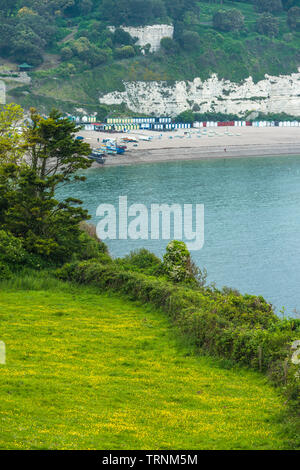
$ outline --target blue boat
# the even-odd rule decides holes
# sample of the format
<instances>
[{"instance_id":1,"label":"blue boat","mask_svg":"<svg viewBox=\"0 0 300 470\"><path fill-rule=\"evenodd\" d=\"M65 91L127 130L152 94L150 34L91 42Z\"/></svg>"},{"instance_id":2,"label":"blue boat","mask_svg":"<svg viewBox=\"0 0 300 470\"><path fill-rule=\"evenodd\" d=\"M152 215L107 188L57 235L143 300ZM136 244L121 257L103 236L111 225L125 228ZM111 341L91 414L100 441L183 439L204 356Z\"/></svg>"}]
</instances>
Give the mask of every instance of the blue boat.
<instances>
[{"instance_id":1,"label":"blue boat","mask_svg":"<svg viewBox=\"0 0 300 470\"><path fill-rule=\"evenodd\" d=\"M117 152L118 151L114 148L108 147L106 147L106 153L109 154L116 154Z\"/></svg>"},{"instance_id":2,"label":"blue boat","mask_svg":"<svg viewBox=\"0 0 300 470\"><path fill-rule=\"evenodd\" d=\"M105 153L96 149L93 149L91 153L88 157L89 159L94 161L99 164L104 164L106 160L104 157L105 157Z\"/></svg>"}]
</instances>

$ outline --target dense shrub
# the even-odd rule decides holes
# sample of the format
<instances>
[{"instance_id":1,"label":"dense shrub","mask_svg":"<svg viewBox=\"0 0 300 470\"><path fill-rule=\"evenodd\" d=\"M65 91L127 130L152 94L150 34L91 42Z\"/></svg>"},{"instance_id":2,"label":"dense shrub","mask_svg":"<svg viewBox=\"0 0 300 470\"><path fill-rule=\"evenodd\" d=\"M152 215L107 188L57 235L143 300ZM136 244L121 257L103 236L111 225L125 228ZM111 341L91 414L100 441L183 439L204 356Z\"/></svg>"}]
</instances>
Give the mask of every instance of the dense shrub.
<instances>
[{"instance_id":1,"label":"dense shrub","mask_svg":"<svg viewBox=\"0 0 300 470\"><path fill-rule=\"evenodd\" d=\"M298 31L300 31L300 7L294 6L288 10L287 21L288 24L291 29Z\"/></svg>"},{"instance_id":2,"label":"dense shrub","mask_svg":"<svg viewBox=\"0 0 300 470\"><path fill-rule=\"evenodd\" d=\"M166 253L164 256L164 262L163 264L165 273L167 274L170 279L176 282L181 282L186 280L191 277L190 273L188 270L188 265L190 257L190 254L184 242L175 240L169 243L166 248Z\"/></svg>"},{"instance_id":3,"label":"dense shrub","mask_svg":"<svg viewBox=\"0 0 300 470\"><path fill-rule=\"evenodd\" d=\"M12 273L8 265L0 261L0 280L5 280L9 279L12 275Z\"/></svg>"},{"instance_id":4,"label":"dense shrub","mask_svg":"<svg viewBox=\"0 0 300 470\"><path fill-rule=\"evenodd\" d=\"M244 24L244 18L240 11L236 9L231 9L229 10L218 10L213 16L213 24L214 28L220 31L226 31L224 32L233 31L237 31L243 28Z\"/></svg>"},{"instance_id":5,"label":"dense shrub","mask_svg":"<svg viewBox=\"0 0 300 470\"><path fill-rule=\"evenodd\" d=\"M113 43L119 45L123 46L126 45L131 45L135 42L129 33L121 28L116 28L116 29L113 36Z\"/></svg>"},{"instance_id":6,"label":"dense shrub","mask_svg":"<svg viewBox=\"0 0 300 470\"><path fill-rule=\"evenodd\" d=\"M14 236L9 232L3 231L5 230L0 230L0 263L5 265L9 269L14 271L22 267L27 266L31 268L38 269L53 267L53 263L49 262L42 257L36 254L27 252L24 248L23 244L21 239Z\"/></svg>"},{"instance_id":7,"label":"dense shrub","mask_svg":"<svg viewBox=\"0 0 300 470\"><path fill-rule=\"evenodd\" d=\"M184 111L175 117L175 122L191 123L192 124L195 120L195 116L192 110L188 110Z\"/></svg>"},{"instance_id":8,"label":"dense shrub","mask_svg":"<svg viewBox=\"0 0 300 470\"><path fill-rule=\"evenodd\" d=\"M63 61L67 61L71 59L73 56L73 52L71 48L69 47L65 47L60 50L61 58Z\"/></svg>"},{"instance_id":9,"label":"dense shrub","mask_svg":"<svg viewBox=\"0 0 300 470\"><path fill-rule=\"evenodd\" d=\"M168 3L166 4L161 0L149 0L146 2L143 0L103 0L100 9L101 15L112 24L117 25L127 24L138 26L148 24L157 21L157 19L165 17L167 13L166 7ZM189 0L189 4L194 3L194 0ZM180 4L185 2L182 0L181 0Z\"/></svg>"},{"instance_id":10,"label":"dense shrub","mask_svg":"<svg viewBox=\"0 0 300 470\"><path fill-rule=\"evenodd\" d=\"M124 46L120 48L116 48L115 50L115 54L117 58L121 58L120 59L133 57L135 55L135 51L133 47L129 45L128 46Z\"/></svg>"},{"instance_id":11,"label":"dense shrub","mask_svg":"<svg viewBox=\"0 0 300 470\"><path fill-rule=\"evenodd\" d=\"M179 52L179 47L176 41L171 38L167 37L165 37L161 39L160 43L161 47L166 53L171 55Z\"/></svg>"},{"instance_id":12,"label":"dense shrub","mask_svg":"<svg viewBox=\"0 0 300 470\"><path fill-rule=\"evenodd\" d=\"M108 253L108 248L106 244L98 238L96 231L96 226L85 221L82 221L79 225L80 229L92 239L96 242L97 242L97 248L100 252L109 254Z\"/></svg>"},{"instance_id":13,"label":"dense shrub","mask_svg":"<svg viewBox=\"0 0 300 470\"><path fill-rule=\"evenodd\" d=\"M183 48L189 51L199 48L200 43L200 39L199 34L193 31L185 31L182 35L181 39Z\"/></svg>"},{"instance_id":14,"label":"dense shrub","mask_svg":"<svg viewBox=\"0 0 300 470\"><path fill-rule=\"evenodd\" d=\"M166 254L164 255L163 270L172 282L181 282L201 286L205 285L207 274L205 269L202 271L198 268L192 260L185 243L181 241L173 240L166 246Z\"/></svg>"},{"instance_id":15,"label":"dense shrub","mask_svg":"<svg viewBox=\"0 0 300 470\"><path fill-rule=\"evenodd\" d=\"M195 311L199 308L212 313L216 313L227 319L231 324L238 325L259 326L257 327L266 328L278 323L279 319L273 312L271 307L263 298L250 295L238 295L231 293L225 294L220 291L209 288L193 290L184 285L177 285L167 281L163 278L155 278L144 275L140 273L121 269L117 261L108 267L103 265L94 260L78 263L72 263L73 271L68 271L70 265L66 264L62 269L58 271L59 275L64 277L66 269L70 280L86 283L91 282L102 283L102 287L110 287L122 290L125 284L130 281L134 287L136 295L145 300L154 300L157 307L166 307L169 312L179 313L186 309ZM148 297L148 287L152 291L158 290L153 297ZM159 291L163 295L158 295Z\"/></svg>"},{"instance_id":16,"label":"dense shrub","mask_svg":"<svg viewBox=\"0 0 300 470\"><path fill-rule=\"evenodd\" d=\"M263 12L276 13L282 11L282 4L281 0L255 0L253 1L255 9L259 12Z\"/></svg>"},{"instance_id":17,"label":"dense shrub","mask_svg":"<svg viewBox=\"0 0 300 470\"><path fill-rule=\"evenodd\" d=\"M232 121L241 119L238 115L230 114L208 112L206 113L194 112L190 110L188 110L183 112L176 116L175 121L176 122L181 122L192 123L195 121Z\"/></svg>"},{"instance_id":18,"label":"dense shrub","mask_svg":"<svg viewBox=\"0 0 300 470\"><path fill-rule=\"evenodd\" d=\"M96 240L88 235L86 232L82 232L79 237L80 246L77 253L74 254L77 259L84 260L101 258L102 260L106 257L110 258L107 252L106 246L100 240Z\"/></svg>"},{"instance_id":19,"label":"dense shrub","mask_svg":"<svg viewBox=\"0 0 300 470\"><path fill-rule=\"evenodd\" d=\"M152 253L146 249L143 248L139 250L133 251L128 255L123 258L117 259L116 262L118 264L123 268L151 275L157 275L162 274L163 270L162 268L162 264L161 260Z\"/></svg>"},{"instance_id":20,"label":"dense shrub","mask_svg":"<svg viewBox=\"0 0 300 470\"><path fill-rule=\"evenodd\" d=\"M85 57L86 62L92 66L93 67L103 64L107 61L108 57L108 54L103 50L93 45L91 47L86 54Z\"/></svg>"},{"instance_id":21,"label":"dense shrub","mask_svg":"<svg viewBox=\"0 0 300 470\"><path fill-rule=\"evenodd\" d=\"M256 29L258 33L263 34L270 37L275 37L278 35L279 29L279 22L277 18L268 13L263 13L263 14L259 16L256 22Z\"/></svg>"}]
</instances>

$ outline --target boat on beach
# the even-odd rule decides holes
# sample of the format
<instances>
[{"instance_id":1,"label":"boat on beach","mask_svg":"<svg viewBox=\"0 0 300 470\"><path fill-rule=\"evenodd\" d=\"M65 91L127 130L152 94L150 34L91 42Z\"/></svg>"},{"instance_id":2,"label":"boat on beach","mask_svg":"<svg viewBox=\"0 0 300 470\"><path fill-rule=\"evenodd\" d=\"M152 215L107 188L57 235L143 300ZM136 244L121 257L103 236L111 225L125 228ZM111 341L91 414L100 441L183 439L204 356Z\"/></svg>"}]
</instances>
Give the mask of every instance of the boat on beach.
<instances>
[{"instance_id":1,"label":"boat on beach","mask_svg":"<svg viewBox=\"0 0 300 470\"><path fill-rule=\"evenodd\" d=\"M98 149L93 149L91 153L88 157L89 159L94 161L99 164L104 164L106 160L105 155L106 155L102 150Z\"/></svg>"},{"instance_id":2,"label":"boat on beach","mask_svg":"<svg viewBox=\"0 0 300 470\"><path fill-rule=\"evenodd\" d=\"M111 155L116 154L124 154L126 149L126 146L124 145L119 145L116 141L115 139L103 139L102 150L106 153Z\"/></svg>"},{"instance_id":3,"label":"boat on beach","mask_svg":"<svg viewBox=\"0 0 300 470\"><path fill-rule=\"evenodd\" d=\"M137 143L138 141L136 138L132 137L124 137L121 139L125 142L133 143Z\"/></svg>"}]
</instances>

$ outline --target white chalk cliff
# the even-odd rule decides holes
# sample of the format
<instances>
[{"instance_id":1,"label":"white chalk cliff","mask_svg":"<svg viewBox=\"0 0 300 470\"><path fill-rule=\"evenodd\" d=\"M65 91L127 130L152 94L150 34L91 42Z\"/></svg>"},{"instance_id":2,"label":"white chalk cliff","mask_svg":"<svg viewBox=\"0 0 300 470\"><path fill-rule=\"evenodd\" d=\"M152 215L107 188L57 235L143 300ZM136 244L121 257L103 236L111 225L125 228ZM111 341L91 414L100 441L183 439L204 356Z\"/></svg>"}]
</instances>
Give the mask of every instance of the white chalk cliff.
<instances>
[{"instance_id":1,"label":"white chalk cliff","mask_svg":"<svg viewBox=\"0 0 300 470\"><path fill-rule=\"evenodd\" d=\"M146 44L151 44L150 52L157 52L160 48L160 42L162 38L166 37L173 38L174 29L173 25L161 24L157 24L155 25L141 26L135 27L131 27L121 26L122 29L128 33L129 33L132 38L138 38L136 44L142 47L148 45ZM115 27L110 25L109 29L113 32L115 31Z\"/></svg>"},{"instance_id":2,"label":"white chalk cliff","mask_svg":"<svg viewBox=\"0 0 300 470\"><path fill-rule=\"evenodd\" d=\"M228 80L219 79L215 73L208 79L204 81L197 77L192 81L177 81L173 84L163 81L142 81L124 82L125 91L117 91L102 95L99 99L100 103L111 105L125 103L129 109L135 112L156 115L165 115L174 116L183 111L191 109L202 113L207 112L214 112L231 113L239 115L254 111L259 111L265 113L279 113L284 112L291 115L300 116L300 68L296 74L275 76L265 75L265 79L255 83L251 76L240 83L235 83Z\"/></svg>"}]
</instances>

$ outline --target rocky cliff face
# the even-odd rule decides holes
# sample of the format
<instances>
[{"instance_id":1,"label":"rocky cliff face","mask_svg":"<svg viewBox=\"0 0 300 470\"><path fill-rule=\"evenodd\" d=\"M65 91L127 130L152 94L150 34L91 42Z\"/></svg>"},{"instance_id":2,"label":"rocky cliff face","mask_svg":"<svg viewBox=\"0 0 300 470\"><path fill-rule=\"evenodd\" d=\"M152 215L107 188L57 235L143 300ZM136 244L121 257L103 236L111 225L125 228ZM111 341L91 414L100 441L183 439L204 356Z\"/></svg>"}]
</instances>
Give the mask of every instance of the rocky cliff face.
<instances>
[{"instance_id":1,"label":"rocky cliff face","mask_svg":"<svg viewBox=\"0 0 300 470\"><path fill-rule=\"evenodd\" d=\"M159 50L160 46L160 42L162 38L166 37L173 38L174 29L173 25L159 24L141 27L130 27L122 26L122 29L129 33L133 38L139 38L136 44L142 47L148 45L146 44L151 44L150 52L155 52ZM112 26L108 28L113 32L116 28Z\"/></svg>"},{"instance_id":2,"label":"rocky cliff face","mask_svg":"<svg viewBox=\"0 0 300 470\"><path fill-rule=\"evenodd\" d=\"M178 81L171 85L164 81L158 82L124 82L125 91L108 93L100 97L100 103L111 105L124 103L133 111L147 114L175 116L181 112L190 109L199 112L216 112L231 113L239 115L254 111L259 111L265 113L279 113L284 112L291 115L300 116L300 70L296 73L290 75L272 76L266 75L264 80L254 83L251 76L240 83L235 83L219 78L214 74L208 79L204 81L197 77L191 82Z\"/></svg>"}]
</instances>

